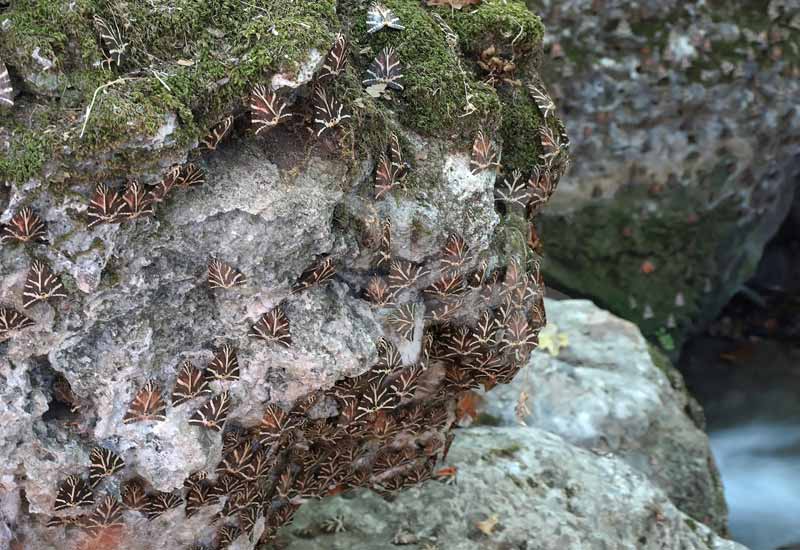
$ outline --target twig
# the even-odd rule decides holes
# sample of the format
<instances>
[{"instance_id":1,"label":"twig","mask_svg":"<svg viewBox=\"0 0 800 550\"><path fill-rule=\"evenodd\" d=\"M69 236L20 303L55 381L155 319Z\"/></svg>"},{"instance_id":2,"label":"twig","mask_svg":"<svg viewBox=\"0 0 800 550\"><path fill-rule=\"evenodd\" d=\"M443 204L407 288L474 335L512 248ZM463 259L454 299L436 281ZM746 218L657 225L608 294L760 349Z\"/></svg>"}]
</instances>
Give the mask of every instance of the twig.
<instances>
[{"instance_id":1,"label":"twig","mask_svg":"<svg viewBox=\"0 0 800 550\"><path fill-rule=\"evenodd\" d=\"M79 136L82 139L89 119L98 94L98 93L115 84L121 83L131 79L127 78L120 78L113 81L105 83L97 88L94 92L93 97L91 103L87 107L85 115L85 119Z\"/></svg>"}]
</instances>

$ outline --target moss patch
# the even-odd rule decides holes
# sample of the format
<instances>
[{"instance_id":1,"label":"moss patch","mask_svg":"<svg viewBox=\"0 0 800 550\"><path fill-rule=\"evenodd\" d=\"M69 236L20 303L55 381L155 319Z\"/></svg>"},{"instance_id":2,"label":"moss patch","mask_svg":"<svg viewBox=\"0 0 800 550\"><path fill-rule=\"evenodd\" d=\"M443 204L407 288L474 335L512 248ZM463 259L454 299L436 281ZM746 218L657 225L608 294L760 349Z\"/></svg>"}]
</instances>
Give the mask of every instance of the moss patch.
<instances>
[{"instance_id":1,"label":"moss patch","mask_svg":"<svg viewBox=\"0 0 800 550\"><path fill-rule=\"evenodd\" d=\"M720 271L719 259L733 243L726 242L723 236L730 233L729 228L739 222L736 199L732 197L718 204L714 211L691 221L686 219L685 204L699 204L706 198L697 195L722 187L725 169L722 165L708 174L696 176L705 184L695 187L676 186L655 198L639 186L623 187L613 199L592 203L581 211L581 226L576 226L567 215L547 216L542 223L544 241L558 242L559 247L550 249L543 267L549 281L573 294L593 297L600 306L637 323L647 338L662 343L668 334L674 346L672 350L662 350L673 356L683 345L687 327L695 326L705 312L714 309L707 303L710 295L701 290L707 285L715 285ZM660 206L650 212L646 205L657 200ZM676 304L677 292L682 292L684 305ZM649 261L655 271L642 268ZM674 327L669 326L670 316L676 322Z\"/></svg>"},{"instance_id":2,"label":"moss patch","mask_svg":"<svg viewBox=\"0 0 800 550\"><path fill-rule=\"evenodd\" d=\"M70 147L69 161L130 147L130 137L154 136L171 113L178 115L178 126L171 139L177 148L194 141L226 113L242 108L250 87L267 79L273 71L295 71L312 47L325 52L331 43L337 23L334 0L299 3L289 0L243 2L231 0L177 0L168 4L140 2L107 4L96 0L48 0L44 2L17 2L5 14L10 28L0 44L0 55L23 84L23 106L27 100L37 104L30 108L46 110L61 140L49 152L54 155L59 144ZM103 55L98 32L92 18L96 15L118 23L129 45L119 73L99 67ZM41 128L3 115L0 125L14 127L15 133L34 153L42 144L33 138ZM84 109L89 105L98 85L124 78L98 95L83 137L79 137ZM0 179L22 181L31 175L29 171L0 166ZM34 54L54 62L47 71L34 60ZM18 156L29 158L32 154L19 151Z\"/></svg>"}]
</instances>

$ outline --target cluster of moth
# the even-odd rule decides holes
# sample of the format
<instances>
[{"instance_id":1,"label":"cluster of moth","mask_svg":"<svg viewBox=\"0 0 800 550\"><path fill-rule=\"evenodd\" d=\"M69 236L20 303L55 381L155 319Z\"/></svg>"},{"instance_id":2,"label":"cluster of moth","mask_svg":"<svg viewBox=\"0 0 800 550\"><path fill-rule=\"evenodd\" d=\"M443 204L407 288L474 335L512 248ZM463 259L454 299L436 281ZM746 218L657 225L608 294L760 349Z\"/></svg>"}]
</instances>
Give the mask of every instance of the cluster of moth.
<instances>
[{"instance_id":1,"label":"cluster of moth","mask_svg":"<svg viewBox=\"0 0 800 550\"><path fill-rule=\"evenodd\" d=\"M303 502L363 486L387 494L438 476L434 466L446 458L454 433L457 403L467 392L510 382L526 362L545 323L544 286L535 253L508 260L504 266L474 254L464 236L454 232L443 237L439 255L423 265L396 254L392 245L392 221L386 217L364 241L371 267L359 296L371 304L387 333L376 342L377 359L364 374L337 381L333 387L307 394L288 409L270 402L259 422L247 426L228 418L233 406L230 385L240 383L241 369L236 349L227 343L216 349L210 362L201 369L187 359L177 366L171 391L158 379L142 381L121 421L125 424L165 422L173 408L192 407L187 423L195 428L222 435L222 458L213 471L192 472L180 490L159 492L128 468L120 455L102 446L92 449L88 474L72 474L59 481L55 503L49 527L79 529L88 534L89 547L111 547L120 541L126 526L124 514L137 513L151 521L179 507L187 519L214 505L215 536L196 549L225 548L242 535L269 544ZM470 163L471 174L494 173L497 205L524 213L529 225L528 248L537 254L541 248L533 222L542 205L548 201L567 166L569 141L555 114L555 105L543 87L527 86L543 117L540 162L525 176L519 170L504 174L499 151L490 135L480 130L474 138ZM206 181L198 162L172 167L155 186L130 181L120 190L97 184L86 213L88 226L122 223L153 215L156 207L177 188L191 188ZM344 105L334 97L328 84L346 69L350 47L344 35L339 33L313 83L313 133L318 138L334 132L350 117ZM392 132L376 164L373 198L380 201L402 186L413 167L405 159L400 137ZM264 85L253 87L249 99L250 124L259 136L299 115L286 100ZM404 90L402 68L396 50L385 47L370 64L362 83L373 98ZM250 338L288 349L294 345L286 300L261 315L249 329ZM42 300L66 296L58 276L40 259L31 264L23 295L25 309ZM1 242L46 243L46 226L30 208L21 208L0 231ZM291 286L292 295L326 285L338 275L335 258L326 255L311 263ZM119 67L130 48L116 22L95 18L105 52L104 68ZM211 289L231 289L248 283L245 273L213 256L207 264L207 282ZM393 11L376 2L367 11L367 34L405 30ZM478 65L488 73L491 83L512 82L514 67L491 48L483 52ZM233 114L217 123L198 144L200 154L215 151L234 126ZM22 313L5 307L0 308L0 340L34 323ZM0 103L13 105L7 72L0 61ZM428 5L449 5L457 9L479 0L428 0ZM414 361L407 361L400 348L414 345L419 350ZM336 410L334 416L320 417L314 410Z\"/></svg>"}]
</instances>

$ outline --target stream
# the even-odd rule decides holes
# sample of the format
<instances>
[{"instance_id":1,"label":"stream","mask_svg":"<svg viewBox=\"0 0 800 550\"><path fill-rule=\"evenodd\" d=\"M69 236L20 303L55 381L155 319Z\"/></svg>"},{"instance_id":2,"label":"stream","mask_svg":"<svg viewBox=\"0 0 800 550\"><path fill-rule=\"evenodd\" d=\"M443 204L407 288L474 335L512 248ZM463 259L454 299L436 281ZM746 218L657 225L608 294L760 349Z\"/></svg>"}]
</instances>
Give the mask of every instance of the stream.
<instances>
[{"instance_id":1,"label":"stream","mask_svg":"<svg viewBox=\"0 0 800 550\"><path fill-rule=\"evenodd\" d=\"M749 342L744 345L703 335L689 344L682 357L681 366L691 390L705 408L711 445L722 477L729 509L731 537L752 550L772 550L783 547L800 550L800 345L766 340Z\"/></svg>"}]
</instances>

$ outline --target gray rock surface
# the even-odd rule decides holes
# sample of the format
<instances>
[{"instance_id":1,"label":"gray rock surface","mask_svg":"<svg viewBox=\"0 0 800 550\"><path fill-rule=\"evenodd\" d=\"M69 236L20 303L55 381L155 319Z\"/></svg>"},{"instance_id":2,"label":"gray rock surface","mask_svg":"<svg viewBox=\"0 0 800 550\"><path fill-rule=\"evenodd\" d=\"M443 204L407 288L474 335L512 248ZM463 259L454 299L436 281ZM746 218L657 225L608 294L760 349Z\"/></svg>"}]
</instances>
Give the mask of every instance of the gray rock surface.
<instances>
[{"instance_id":1,"label":"gray rock surface","mask_svg":"<svg viewBox=\"0 0 800 550\"><path fill-rule=\"evenodd\" d=\"M75 188L60 205L52 194L43 189L31 206L46 218L52 246L34 252L20 247L4 247L0 253L0 300L21 310L22 289L32 257L43 257L61 274L70 298L36 305L26 311L37 325L2 343L0 400L0 475L6 495L24 491L30 513L38 517L50 515L58 484L65 476L88 468L92 440L113 449L157 491L178 490L192 471L213 470L220 458L221 436L186 424L196 406L168 407L166 423L123 424L122 420L136 391L148 378L156 378L168 392L183 359L203 366L213 358L213 349L226 342L237 347L242 379L225 385L235 401L228 420L247 425L258 424L267 402L288 406L312 390L331 387L338 378L357 375L375 360L375 342L382 333L379 312L356 294L345 280L362 281L355 273L326 286L291 296L290 287L316 254L329 253L358 262L358 247L349 231L334 222L334 206L359 201L352 195L345 199L344 189L356 188L370 172L348 174L345 162L313 158L296 175L279 169L262 149L245 141L222 149L208 163L207 185L181 192L151 219L85 231L83 213L88 199ZM462 235L476 256L488 251L497 220L490 177L470 174L465 152L447 156L445 145L428 141L429 160L419 165L442 175L426 189L423 199L398 197L385 201L375 213L398 222L392 241L394 253L426 261L438 255L443 236L452 231ZM288 351L247 337L248 330L258 317L284 300L294 345ZM142 528L150 534L141 548L167 548L170 538L187 543L210 534L206 512L165 533L157 521ZM73 427L49 412L54 378L63 375L84 412ZM228 291L207 289L206 268L209 256L216 256L243 271L248 284ZM27 535L31 549L58 546L64 534L62 529L36 531L22 517L14 529ZM416 223L428 238L414 239L405 224ZM468 207L478 216L466 217L463 209ZM13 189L12 198L29 190Z\"/></svg>"},{"instance_id":2,"label":"gray rock surface","mask_svg":"<svg viewBox=\"0 0 800 550\"><path fill-rule=\"evenodd\" d=\"M754 271L765 245L779 226L792 201L800 168L800 114L796 99L800 94L800 5L796 2L732 2L712 6L706 2L676 0L631 2L616 0L527 0L547 25L544 73L564 117L577 161L561 183L555 200L544 216L542 234L548 246L546 272L551 282L588 296L604 307L640 325L648 338L659 338L666 351L678 350L689 332L715 318L722 307Z\"/></svg>"},{"instance_id":3,"label":"gray rock surface","mask_svg":"<svg viewBox=\"0 0 800 550\"><path fill-rule=\"evenodd\" d=\"M288 550L385 550L404 547L449 550L501 550L523 548L539 550L674 550L744 550L743 546L720 537L676 508L665 494L618 457L598 455L571 445L558 436L535 428L479 428L466 430L455 441L448 461L458 467L457 483L447 484L433 480L399 495L390 503L373 493L361 492L304 506L292 526L285 528L280 537Z\"/></svg>"},{"instance_id":4,"label":"gray rock surface","mask_svg":"<svg viewBox=\"0 0 800 550\"><path fill-rule=\"evenodd\" d=\"M507 426L518 425L516 409L520 394L526 392L528 413L520 418L529 426L555 433L574 445L623 460L667 493L678 508L718 532L726 532L727 509L719 477L704 429L702 410L687 392L680 374L662 355L653 352L635 325L599 308L587 300L547 300L548 326L540 336L541 348L533 353L527 368L510 385L500 386L483 397L480 421ZM565 346L544 350L548 344L559 341Z\"/></svg>"}]
</instances>

